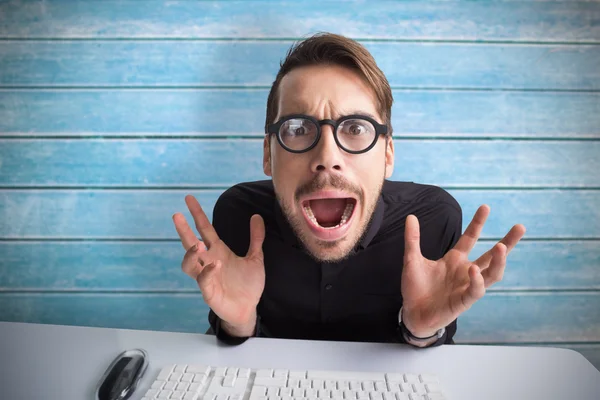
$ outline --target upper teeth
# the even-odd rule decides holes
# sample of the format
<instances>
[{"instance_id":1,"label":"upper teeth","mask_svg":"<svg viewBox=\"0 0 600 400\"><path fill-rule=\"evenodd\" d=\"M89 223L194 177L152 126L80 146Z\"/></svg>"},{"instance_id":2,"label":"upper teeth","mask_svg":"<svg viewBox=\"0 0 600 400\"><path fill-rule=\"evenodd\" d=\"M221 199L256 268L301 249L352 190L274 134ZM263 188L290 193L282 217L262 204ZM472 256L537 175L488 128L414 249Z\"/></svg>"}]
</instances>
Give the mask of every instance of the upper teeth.
<instances>
[{"instance_id":1,"label":"upper teeth","mask_svg":"<svg viewBox=\"0 0 600 400\"><path fill-rule=\"evenodd\" d=\"M327 229L334 229L339 227L346 223L350 217L352 213L354 207L354 203L348 203L345 208L340 221L337 225L329 227L321 227ZM310 207L307 202L304 208L309 219L317 225L320 226Z\"/></svg>"}]
</instances>

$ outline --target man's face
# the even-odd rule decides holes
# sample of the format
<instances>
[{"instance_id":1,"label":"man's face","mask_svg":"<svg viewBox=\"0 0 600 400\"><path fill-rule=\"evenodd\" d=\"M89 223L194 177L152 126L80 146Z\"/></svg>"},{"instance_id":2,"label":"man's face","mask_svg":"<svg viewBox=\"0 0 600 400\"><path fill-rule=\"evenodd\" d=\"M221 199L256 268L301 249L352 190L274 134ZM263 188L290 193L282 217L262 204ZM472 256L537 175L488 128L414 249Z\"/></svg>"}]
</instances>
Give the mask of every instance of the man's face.
<instances>
[{"instance_id":1,"label":"man's face","mask_svg":"<svg viewBox=\"0 0 600 400\"><path fill-rule=\"evenodd\" d=\"M334 139L332 125L322 125L322 135L317 145L306 153L292 153L282 148L275 137L266 136L264 146L264 173L272 177L276 195L283 211L294 231L312 256L323 261L339 261L348 255L363 234L373 213L384 179L390 177L393 171L394 155L393 142L380 135L373 149L361 154L350 154L338 147ZM374 116L378 123L384 123L378 112L375 94L358 73L340 66L308 66L295 69L288 73L280 82L277 122L282 116L299 113L314 116L317 120L328 119L336 120L348 114L365 114Z\"/></svg>"}]
</instances>

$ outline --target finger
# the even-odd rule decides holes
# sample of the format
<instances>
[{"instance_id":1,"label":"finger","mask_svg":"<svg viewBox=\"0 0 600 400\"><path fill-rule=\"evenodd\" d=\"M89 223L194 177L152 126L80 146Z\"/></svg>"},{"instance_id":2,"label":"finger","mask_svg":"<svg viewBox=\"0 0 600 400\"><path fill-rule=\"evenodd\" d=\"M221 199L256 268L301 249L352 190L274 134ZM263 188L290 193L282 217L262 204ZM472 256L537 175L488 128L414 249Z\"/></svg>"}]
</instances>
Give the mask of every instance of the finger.
<instances>
[{"instance_id":1,"label":"finger","mask_svg":"<svg viewBox=\"0 0 600 400\"><path fill-rule=\"evenodd\" d=\"M490 210L489 206L483 205L478 208L472 220L459 240L454 248L455 249L467 255L472 249L476 243L481 233L482 229L489 214Z\"/></svg>"},{"instance_id":2,"label":"finger","mask_svg":"<svg viewBox=\"0 0 600 400\"><path fill-rule=\"evenodd\" d=\"M199 241L194 232L190 227L187 222L184 216L180 213L175 213L172 218L175 225L176 230L180 238L182 244L185 250L187 251Z\"/></svg>"},{"instance_id":3,"label":"finger","mask_svg":"<svg viewBox=\"0 0 600 400\"><path fill-rule=\"evenodd\" d=\"M189 276L193 279L196 280L198 276L206 265L210 264L212 262L206 257L208 256L207 252L203 249L196 249L192 248L188 250L184 256L182 263L182 269L184 273Z\"/></svg>"},{"instance_id":4,"label":"finger","mask_svg":"<svg viewBox=\"0 0 600 400\"><path fill-rule=\"evenodd\" d=\"M502 243L507 249L506 254L510 253L510 252L516 245L524 235L526 230L522 224L518 224L513 226L509 232L497 243ZM492 248L486 252L474 262L478 265L484 270L488 267L493 255L492 254Z\"/></svg>"},{"instance_id":5,"label":"finger","mask_svg":"<svg viewBox=\"0 0 600 400\"><path fill-rule=\"evenodd\" d=\"M479 268L476 264L472 264L469 268L468 274L470 279L470 282L468 287L462 295L462 302L464 310L468 310L475 302L484 296L485 292L485 285L483 277L480 272Z\"/></svg>"},{"instance_id":6,"label":"finger","mask_svg":"<svg viewBox=\"0 0 600 400\"><path fill-rule=\"evenodd\" d=\"M210 304L212 301L216 293L216 288L217 282L216 278L223 264L218 260L213 263L208 264L203 270L197 277L196 280L204 299L206 303Z\"/></svg>"},{"instance_id":7,"label":"finger","mask_svg":"<svg viewBox=\"0 0 600 400\"><path fill-rule=\"evenodd\" d=\"M216 232L207 217L199 203L193 196L189 195L185 197L186 203L194 219L196 227L206 245L210 248L211 245L219 240L219 238Z\"/></svg>"},{"instance_id":8,"label":"finger","mask_svg":"<svg viewBox=\"0 0 600 400\"><path fill-rule=\"evenodd\" d=\"M420 247L420 232L419 223L417 217L413 215L409 215L406 219L405 226L405 243L404 262L405 264L411 261L420 259L422 257Z\"/></svg>"},{"instance_id":9,"label":"finger","mask_svg":"<svg viewBox=\"0 0 600 400\"><path fill-rule=\"evenodd\" d=\"M493 247L491 251L493 255L489 267L482 271L482 275L484 279L485 287L488 288L492 285L502 280L505 269L506 263L507 248L503 243L499 243Z\"/></svg>"},{"instance_id":10,"label":"finger","mask_svg":"<svg viewBox=\"0 0 600 400\"><path fill-rule=\"evenodd\" d=\"M262 245L264 241L265 235L265 228L263 219L260 215L256 214L251 217L250 224L250 242L249 249L247 253L247 257L257 257L262 258Z\"/></svg>"}]
</instances>

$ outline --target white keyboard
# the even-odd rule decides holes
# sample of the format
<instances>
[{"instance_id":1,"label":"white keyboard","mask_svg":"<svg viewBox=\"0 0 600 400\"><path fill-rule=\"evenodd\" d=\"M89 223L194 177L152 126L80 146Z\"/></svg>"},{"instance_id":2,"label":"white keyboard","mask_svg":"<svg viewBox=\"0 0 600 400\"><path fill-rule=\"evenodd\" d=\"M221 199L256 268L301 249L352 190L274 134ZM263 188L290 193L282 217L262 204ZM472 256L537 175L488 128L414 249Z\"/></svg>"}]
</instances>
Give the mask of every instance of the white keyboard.
<instances>
[{"instance_id":1,"label":"white keyboard","mask_svg":"<svg viewBox=\"0 0 600 400\"><path fill-rule=\"evenodd\" d=\"M164 367L154 381L150 389L145 394L142 400L157 399L213 400L301 400L316 399L339 400L447 400L436 376L428 374L355 372L343 371L325 371L311 370L305 371L237 368L233 367L213 367L201 365L185 365L181 364Z\"/></svg>"}]
</instances>

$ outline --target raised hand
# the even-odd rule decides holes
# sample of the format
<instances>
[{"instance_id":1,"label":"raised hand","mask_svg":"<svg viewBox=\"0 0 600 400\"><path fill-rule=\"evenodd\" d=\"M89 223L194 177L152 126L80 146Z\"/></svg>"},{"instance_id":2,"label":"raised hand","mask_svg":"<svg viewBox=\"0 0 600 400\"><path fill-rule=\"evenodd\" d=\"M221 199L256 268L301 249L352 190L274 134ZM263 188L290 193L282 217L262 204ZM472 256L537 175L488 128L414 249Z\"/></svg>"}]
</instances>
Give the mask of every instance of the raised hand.
<instances>
[{"instance_id":1,"label":"raised hand","mask_svg":"<svg viewBox=\"0 0 600 400\"><path fill-rule=\"evenodd\" d=\"M426 259L421 255L419 224L414 214L407 217L405 231L405 249L401 288L403 300L403 319L410 332L419 337L427 337L432 335L439 329L448 325L484 295L488 287L501 280L505 269L507 255L522 237L525 232L525 227L519 224L514 226L504 238L474 262L469 261L468 256L478 239L490 211L489 206L483 205L478 209L469 225L453 249L447 252L442 259L435 261Z\"/></svg>"},{"instance_id":2,"label":"raised hand","mask_svg":"<svg viewBox=\"0 0 600 400\"><path fill-rule=\"evenodd\" d=\"M183 259L182 268L185 273L197 281L205 302L230 329L240 332L254 328L257 305L264 289L265 281L264 261L263 257L262 246L265 236L265 229L263 219L258 215L253 215L250 222L250 244L246 257L239 257L220 239L198 202L193 196L187 195L185 200L202 240L199 240L181 213L173 214L173 220L186 253Z\"/></svg>"}]
</instances>

